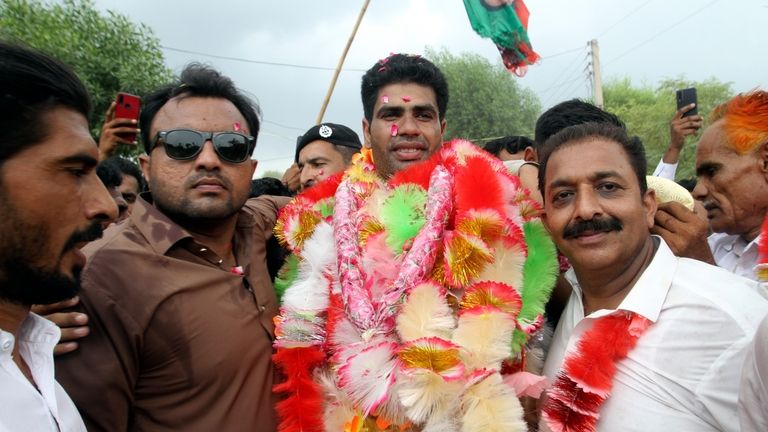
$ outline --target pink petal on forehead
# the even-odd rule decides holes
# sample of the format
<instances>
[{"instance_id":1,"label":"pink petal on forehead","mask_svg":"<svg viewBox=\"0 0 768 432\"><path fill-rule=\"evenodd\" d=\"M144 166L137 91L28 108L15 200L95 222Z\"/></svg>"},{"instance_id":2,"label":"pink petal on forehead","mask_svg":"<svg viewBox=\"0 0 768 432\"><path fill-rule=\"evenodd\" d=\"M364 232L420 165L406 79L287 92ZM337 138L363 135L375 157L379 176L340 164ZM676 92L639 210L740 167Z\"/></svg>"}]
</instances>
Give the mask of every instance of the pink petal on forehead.
<instances>
[{"instance_id":1,"label":"pink petal on forehead","mask_svg":"<svg viewBox=\"0 0 768 432\"><path fill-rule=\"evenodd\" d=\"M233 122L233 130L236 131L240 131L241 129L241 124L239 122L235 122L234 124Z\"/></svg>"},{"instance_id":2,"label":"pink petal on forehead","mask_svg":"<svg viewBox=\"0 0 768 432\"><path fill-rule=\"evenodd\" d=\"M387 95L383 95L381 98L381 103L383 104L387 104L389 101L389 97Z\"/></svg>"},{"instance_id":3,"label":"pink petal on forehead","mask_svg":"<svg viewBox=\"0 0 768 432\"><path fill-rule=\"evenodd\" d=\"M398 132L398 127L396 124L392 124L391 127L391 136L393 137L397 136Z\"/></svg>"},{"instance_id":4,"label":"pink petal on forehead","mask_svg":"<svg viewBox=\"0 0 768 432\"><path fill-rule=\"evenodd\" d=\"M402 98L403 102L407 103L411 101L411 97L409 96L402 96Z\"/></svg>"}]
</instances>

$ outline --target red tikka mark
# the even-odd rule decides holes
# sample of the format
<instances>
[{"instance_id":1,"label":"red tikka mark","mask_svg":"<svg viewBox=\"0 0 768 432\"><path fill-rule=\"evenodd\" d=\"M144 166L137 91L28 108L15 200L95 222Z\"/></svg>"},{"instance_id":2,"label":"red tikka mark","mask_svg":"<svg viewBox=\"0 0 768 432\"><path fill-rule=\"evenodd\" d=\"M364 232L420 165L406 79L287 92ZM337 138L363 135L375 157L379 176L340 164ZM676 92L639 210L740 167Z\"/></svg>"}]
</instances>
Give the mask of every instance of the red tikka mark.
<instances>
[{"instance_id":1,"label":"red tikka mark","mask_svg":"<svg viewBox=\"0 0 768 432\"><path fill-rule=\"evenodd\" d=\"M394 137L398 135L398 127L396 124L392 124L391 127L391 131L390 133L391 137Z\"/></svg>"},{"instance_id":2,"label":"red tikka mark","mask_svg":"<svg viewBox=\"0 0 768 432\"><path fill-rule=\"evenodd\" d=\"M233 125L233 130L236 131L240 131L241 129L241 124L239 122L235 122Z\"/></svg>"},{"instance_id":3,"label":"red tikka mark","mask_svg":"<svg viewBox=\"0 0 768 432\"><path fill-rule=\"evenodd\" d=\"M244 276L244 270L242 266L235 266L230 269L230 273L240 276Z\"/></svg>"},{"instance_id":4,"label":"red tikka mark","mask_svg":"<svg viewBox=\"0 0 768 432\"><path fill-rule=\"evenodd\" d=\"M403 102L407 103L411 101L411 97L406 95L407 96L402 96L402 98Z\"/></svg>"}]
</instances>

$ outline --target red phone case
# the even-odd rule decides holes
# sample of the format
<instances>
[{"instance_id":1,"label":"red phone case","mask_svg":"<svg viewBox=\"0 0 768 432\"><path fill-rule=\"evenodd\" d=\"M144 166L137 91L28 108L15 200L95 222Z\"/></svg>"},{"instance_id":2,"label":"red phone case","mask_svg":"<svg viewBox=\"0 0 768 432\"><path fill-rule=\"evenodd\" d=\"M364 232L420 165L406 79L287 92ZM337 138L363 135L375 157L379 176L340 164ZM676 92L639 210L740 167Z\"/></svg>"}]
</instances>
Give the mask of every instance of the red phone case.
<instances>
[{"instance_id":1,"label":"red phone case","mask_svg":"<svg viewBox=\"0 0 768 432\"><path fill-rule=\"evenodd\" d=\"M138 96L122 92L117 94L115 101L116 102L115 111L115 118L126 118L136 120L138 121L140 109L141 100ZM132 142L136 140L136 133L130 133L128 134L120 134L120 137L128 141Z\"/></svg>"}]
</instances>

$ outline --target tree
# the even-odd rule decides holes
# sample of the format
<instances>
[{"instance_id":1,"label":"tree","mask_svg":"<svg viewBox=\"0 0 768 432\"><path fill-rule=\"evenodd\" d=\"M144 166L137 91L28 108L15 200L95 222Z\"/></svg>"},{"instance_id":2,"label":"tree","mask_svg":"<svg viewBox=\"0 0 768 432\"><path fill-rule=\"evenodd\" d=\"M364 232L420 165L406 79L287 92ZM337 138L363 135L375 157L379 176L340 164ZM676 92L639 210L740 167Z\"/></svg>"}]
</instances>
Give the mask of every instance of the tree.
<instances>
[{"instance_id":1,"label":"tree","mask_svg":"<svg viewBox=\"0 0 768 432\"><path fill-rule=\"evenodd\" d=\"M726 101L733 96L732 83L724 83L712 78L700 82L690 81L681 76L673 79L664 79L655 88L647 84L633 86L630 78L614 79L609 81L603 86L605 109L619 116L626 124L630 134L639 136L645 145L649 174L653 171L669 143L669 123L676 110L675 90L696 86L698 101L698 111L705 119L704 129L707 125L706 117L715 106ZM676 179L690 178L695 176L695 143L698 137L689 137L681 154Z\"/></svg>"},{"instance_id":2,"label":"tree","mask_svg":"<svg viewBox=\"0 0 768 432\"><path fill-rule=\"evenodd\" d=\"M532 137L535 122L541 109L539 98L530 90L521 87L513 76L500 64L493 65L485 58L476 54L466 53L456 56L445 50L437 51L427 48L426 56L440 68L448 81L450 98L446 115L447 127L444 135L446 139L459 137L469 139L478 144L494 138L510 135L523 135Z\"/></svg>"},{"instance_id":3,"label":"tree","mask_svg":"<svg viewBox=\"0 0 768 432\"><path fill-rule=\"evenodd\" d=\"M269 177L277 179L282 179L283 174L284 173L277 170L268 170L263 173L261 177L263 178L265 177Z\"/></svg>"},{"instance_id":4,"label":"tree","mask_svg":"<svg viewBox=\"0 0 768 432\"><path fill-rule=\"evenodd\" d=\"M100 130L106 110L118 90L141 95L162 84L169 82L172 74L165 64L158 40L150 28L143 24L135 24L123 15L110 11L105 14L99 13L91 0L66 0L58 4L46 4L38 0L0 0L0 38L19 42L50 54L73 67L88 88L94 103L94 131Z\"/></svg>"}]
</instances>

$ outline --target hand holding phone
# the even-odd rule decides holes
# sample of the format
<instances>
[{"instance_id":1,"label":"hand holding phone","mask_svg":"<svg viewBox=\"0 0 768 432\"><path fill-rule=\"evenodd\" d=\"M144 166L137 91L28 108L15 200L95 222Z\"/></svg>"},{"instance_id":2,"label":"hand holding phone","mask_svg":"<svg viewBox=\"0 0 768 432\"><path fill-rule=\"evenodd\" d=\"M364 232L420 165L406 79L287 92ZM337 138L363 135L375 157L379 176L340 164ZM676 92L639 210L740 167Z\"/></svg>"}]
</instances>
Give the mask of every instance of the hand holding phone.
<instances>
[{"instance_id":1,"label":"hand holding phone","mask_svg":"<svg viewBox=\"0 0 768 432\"><path fill-rule=\"evenodd\" d=\"M136 145L137 136L140 131L137 127L140 109L140 97L122 92L117 94L115 99L107 110L99 142L100 161L113 155L118 145Z\"/></svg>"},{"instance_id":2,"label":"hand holding phone","mask_svg":"<svg viewBox=\"0 0 768 432\"><path fill-rule=\"evenodd\" d=\"M677 109L679 110L691 104L695 104L693 108L683 113L681 117L687 117L695 115L698 115L697 93L695 88L691 87L693 88L689 88L678 90L676 92Z\"/></svg>"}]
</instances>

